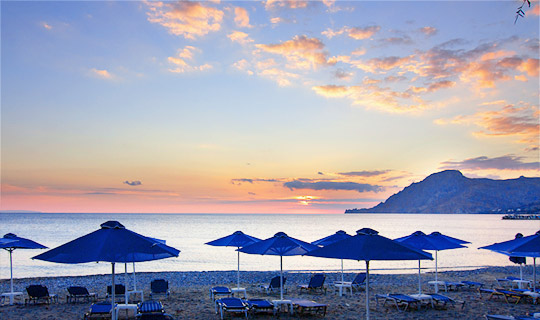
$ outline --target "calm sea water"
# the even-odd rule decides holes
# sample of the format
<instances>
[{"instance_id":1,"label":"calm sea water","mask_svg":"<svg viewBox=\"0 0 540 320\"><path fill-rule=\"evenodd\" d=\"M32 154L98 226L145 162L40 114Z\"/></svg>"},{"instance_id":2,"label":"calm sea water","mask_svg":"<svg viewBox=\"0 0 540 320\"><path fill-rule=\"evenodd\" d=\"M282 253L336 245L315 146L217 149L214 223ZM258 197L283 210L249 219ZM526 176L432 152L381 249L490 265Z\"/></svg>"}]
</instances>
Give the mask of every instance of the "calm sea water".
<instances>
[{"instance_id":1,"label":"calm sea water","mask_svg":"<svg viewBox=\"0 0 540 320\"><path fill-rule=\"evenodd\" d=\"M1 213L0 218L0 236L10 232L22 237L29 238L52 248L98 229L100 224L108 220L118 220L129 229L147 236L166 240L167 244L181 250L180 257L136 264L136 271L198 271L237 270L237 254L234 248L209 246L204 243L230 234L237 230L262 239L273 236L277 232L282 231L293 237L310 242L342 230L353 235L359 228L368 227L377 230L379 234L392 239L408 235L418 230L428 233L435 231L471 242L468 248L443 251L438 253L438 267L445 269L455 269L484 266L510 265L508 257L477 248L489 244L511 239L519 232L525 235L533 234L540 229L540 221L520 221L502 220L500 215L387 214L327 215L253 214L81 214L56 213L38 214L11 214ZM46 276L102 274L110 273L110 263L58 264L30 259L43 250L14 250L13 261L15 278ZM340 260L296 256L283 258L284 270L307 271L340 269ZM268 271L279 270L279 257L241 254L241 270L255 270ZM416 261L374 261L369 264L375 273L414 272L418 265ZM0 280L9 278L9 254L2 250L0 254ZM344 269L358 270L365 268L365 263L345 260ZM434 269L435 263L431 261L422 262L423 268Z\"/></svg>"}]
</instances>

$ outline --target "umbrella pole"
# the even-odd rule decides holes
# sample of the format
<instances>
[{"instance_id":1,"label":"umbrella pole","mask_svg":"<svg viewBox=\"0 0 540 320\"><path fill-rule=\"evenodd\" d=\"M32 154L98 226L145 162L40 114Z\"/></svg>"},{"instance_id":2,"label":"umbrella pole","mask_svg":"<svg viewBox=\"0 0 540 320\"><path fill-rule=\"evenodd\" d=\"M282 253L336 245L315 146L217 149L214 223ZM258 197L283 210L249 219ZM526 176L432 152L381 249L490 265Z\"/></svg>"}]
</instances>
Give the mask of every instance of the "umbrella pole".
<instances>
[{"instance_id":1,"label":"umbrella pole","mask_svg":"<svg viewBox=\"0 0 540 320\"><path fill-rule=\"evenodd\" d=\"M522 264L519 264L520 268L520 280L523 280L522 268Z\"/></svg>"},{"instance_id":2,"label":"umbrella pole","mask_svg":"<svg viewBox=\"0 0 540 320\"><path fill-rule=\"evenodd\" d=\"M240 262L240 251L238 251L238 259L237 274L237 288L240 288L239 282L239 278ZM237 248L240 249L240 247Z\"/></svg>"},{"instance_id":3,"label":"umbrella pole","mask_svg":"<svg viewBox=\"0 0 540 320\"><path fill-rule=\"evenodd\" d=\"M366 319L369 320L369 260L366 260Z\"/></svg>"},{"instance_id":4,"label":"umbrella pole","mask_svg":"<svg viewBox=\"0 0 540 320\"><path fill-rule=\"evenodd\" d=\"M283 299L283 276L282 261L282 257L280 254L280 295L282 301Z\"/></svg>"},{"instance_id":5,"label":"umbrella pole","mask_svg":"<svg viewBox=\"0 0 540 320\"><path fill-rule=\"evenodd\" d=\"M533 292L536 292L536 280L537 282L536 277L536 257L533 257Z\"/></svg>"},{"instance_id":6,"label":"umbrella pole","mask_svg":"<svg viewBox=\"0 0 540 320\"><path fill-rule=\"evenodd\" d=\"M137 285L136 279L135 264L135 262L133 262L133 283L134 289L135 291L137 290L136 283Z\"/></svg>"},{"instance_id":7,"label":"umbrella pole","mask_svg":"<svg viewBox=\"0 0 540 320\"><path fill-rule=\"evenodd\" d=\"M115 264L116 263L112 262L112 285L111 289L112 297L111 314L112 320L114 320L116 319L115 300Z\"/></svg>"},{"instance_id":8,"label":"umbrella pole","mask_svg":"<svg viewBox=\"0 0 540 320\"><path fill-rule=\"evenodd\" d=\"M421 260L418 260L418 286L419 294L423 293L422 292L421 287Z\"/></svg>"},{"instance_id":9,"label":"umbrella pole","mask_svg":"<svg viewBox=\"0 0 540 320\"><path fill-rule=\"evenodd\" d=\"M125 276L124 274L125 290L126 290L124 295L125 297L125 304L128 304L128 297L127 293L128 289L128 284L127 267L127 261L125 264Z\"/></svg>"},{"instance_id":10,"label":"umbrella pole","mask_svg":"<svg viewBox=\"0 0 540 320\"><path fill-rule=\"evenodd\" d=\"M435 283L435 293L438 293L438 265L437 258L438 250L436 250L435 253L435 268L436 272Z\"/></svg>"},{"instance_id":11,"label":"umbrella pole","mask_svg":"<svg viewBox=\"0 0 540 320\"><path fill-rule=\"evenodd\" d=\"M342 285L344 281L344 277L343 273L344 271L343 268L343 259L341 259L341 281Z\"/></svg>"},{"instance_id":12,"label":"umbrella pole","mask_svg":"<svg viewBox=\"0 0 540 320\"><path fill-rule=\"evenodd\" d=\"M10 256L10 267L11 281L10 279L11 287L11 293L15 292L14 291L13 286L13 276L12 259L12 255L13 249L11 249L9 250Z\"/></svg>"}]
</instances>

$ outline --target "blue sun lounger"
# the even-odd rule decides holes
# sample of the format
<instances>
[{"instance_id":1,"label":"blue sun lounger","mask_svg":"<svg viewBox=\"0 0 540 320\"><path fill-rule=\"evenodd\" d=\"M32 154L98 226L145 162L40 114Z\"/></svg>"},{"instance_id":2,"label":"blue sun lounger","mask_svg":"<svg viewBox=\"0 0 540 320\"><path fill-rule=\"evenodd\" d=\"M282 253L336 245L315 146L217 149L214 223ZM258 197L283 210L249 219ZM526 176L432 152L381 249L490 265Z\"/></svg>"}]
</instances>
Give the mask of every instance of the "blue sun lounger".
<instances>
[{"instance_id":1,"label":"blue sun lounger","mask_svg":"<svg viewBox=\"0 0 540 320\"><path fill-rule=\"evenodd\" d=\"M301 294L304 289L308 292L310 292L315 293L319 291L322 293L326 293L326 289L324 286L324 284L326 276L322 273L318 273L311 276L309 284L298 285Z\"/></svg>"},{"instance_id":2,"label":"blue sun lounger","mask_svg":"<svg viewBox=\"0 0 540 320\"><path fill-rule=\"evenodd\" d=\"M214 300L219 296L224 296L229 297L232 295L232 291L227 287L221 286L218 286L210 288L210 297L213 301Z\"/></svg>"},{"instance_id":3,"label":"blue sun lounger","mask_svg":"<svg viewBox=\"0 0 540 320\"><path fill-rule=\"evenodd\" d=\"M377 308L379 303L379 299L383 299L383 306L385 306L387 302L392 302L396 307L398 311L406 311L409 307L413 308L420 309L422 305L421 300L415 298L404 294L385 294L387 295L380 294L377 294L376 297ZM399 308L403 305L403 309Z\"/></svg>"},{"instance_id":4,"label":"blue sun lounger","mask_svg":"<svg viewBox=\"0 0 540 320\"><path fill-rule=\"evenodd\" d=\"M234 313L244 313L246 319L248 319L249 305L247 302L239 298L230 297L226 298L217 299L215 302L216 309L216 313L219 313L222 320L224 317L225 313L229 312Z\"/></svg>"}]
</instances>

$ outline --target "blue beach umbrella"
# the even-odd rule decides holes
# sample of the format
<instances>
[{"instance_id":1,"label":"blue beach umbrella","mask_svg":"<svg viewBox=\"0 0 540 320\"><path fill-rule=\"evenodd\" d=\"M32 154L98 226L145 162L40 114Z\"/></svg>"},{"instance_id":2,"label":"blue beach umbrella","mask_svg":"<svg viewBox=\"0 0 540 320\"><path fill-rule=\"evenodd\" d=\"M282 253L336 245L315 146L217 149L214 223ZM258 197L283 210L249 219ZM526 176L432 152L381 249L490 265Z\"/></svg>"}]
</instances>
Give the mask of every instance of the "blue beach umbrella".
<instances>
[{"instance_id":1,"label":"blue beach umbrella","mask_svg":"<svg viewBox=\"0 0 540 320\"><path fill-rule=\"evenodd\" d=\"M108 221L100 225L100 229L36 256L33 259L59 263L75 264L79 263L96 262L111 262L112 268L112 318L115 319L115 263L141 262L162 259L172 257L177 257L180 251L176 249L127 229L117 221Z\"/></svg>"},{"instance_id":2,"label":"blue beach umbrella","mask_svg":"<svg viewBox=\"0 0 540 320\"><path fill-rule=\"evenodd\" d=\"M303 255L310 251L318 248L318 247L309 243L290 237L283 232L278 232L272 237L241 248L236 250L249 254L272 255L280 256L280 292L281 300L283 300L283 256Z\"/></svg>"},{"instance_id":3,"label":"blue beach umbrella","mask_svg":"<svg viewBox=\"0 0 540 320\"><path fill-rule=\"evenodd\" d=\"M11 293L15 292L14 291L13 286L13 273L12 254L15 249L46 249L47 247L40 244L32 240L16 236L16 235L12 233L7 233L9 234L5 234L3 238L0 238L0 248L2 248L9 252L10 258L10 277Z\"/></svg>"},{"instance_id":4,"label":"blue beach umbrella","mask_svg":"<svg viewBox=\"0 0 540 320\"><path fill-rule=\"evenodd\" d=\"M331 235L315 241L311 242L311 244L323 247L328 245L345 239L351 237L351 235L347 234L344 230L340 230L335 233ZM341 259L341 280L342 284L344 282L343 267L343 259Z\"/></svg>"},{"instance_id":5,"label":"blue beach umbrella","mask_svg":"<svg viewBox=\"0 0 540 320\"><path fill-rule=\"evenodd\" d=\"M521 237L517 237L514 239L478 248L481 249L485 249L489 250L510 256L519 257L532 257L534 266L533 269L533 290L536 291L536 258L540 257L540 230L534 234L529 236Z\"/></svg>"},{"instance_id":6,"label":"blue beach umbrella","mask_svg":"<svg viewBox=\"0 0 540 320\"><path fill-rule=\"evenodd\" d=\"M369 262L373 260L416 260L433 259L430 253L415 249L379 235L377 231L368 228L357 230L357 235L348 238L309 252L305 254L311 256L329 258L357 260L366 262L366 319L369 319Z\"/></svg>"},{"instance_id":7,"label":"blue beach umbrella","mask_svg":"<svg viewBox=\"0 0 540 320\"><path fill-rule=\"evenodd\" d=\"M428 235L420 231L416 231L410 235L396 239L394 240L420 250L435 250L435 268L436 272L435 279L435 292L438 293L438 287L437 283L438 279L437 258L437 252L441 250L455 249L460 248L464 248L466 247L459 243L469 243L465 241L443 235L438 232L434 232ZM418 262L419 267L418 270L418 282L419 294L421 294L421 280L420 275L421 271L420 260Z\"/></svg>"},{"instance_id":8,"label":"blue beach umbrella","mask_svg":"<svg viewBox=\"0 0 540 320\"><path fill-rule=\"evenodd\" d=\"M245 234L241 231L237 231L232 234L212 241L205 243L208 245L215 246L236 247L237 249L254 243L260 241L260 239ZM237 288L240 288L239 274L240 266L240 251L238 251L238 257L237 262L238 260L237 273Z\"/></svg>"}]
</instances>

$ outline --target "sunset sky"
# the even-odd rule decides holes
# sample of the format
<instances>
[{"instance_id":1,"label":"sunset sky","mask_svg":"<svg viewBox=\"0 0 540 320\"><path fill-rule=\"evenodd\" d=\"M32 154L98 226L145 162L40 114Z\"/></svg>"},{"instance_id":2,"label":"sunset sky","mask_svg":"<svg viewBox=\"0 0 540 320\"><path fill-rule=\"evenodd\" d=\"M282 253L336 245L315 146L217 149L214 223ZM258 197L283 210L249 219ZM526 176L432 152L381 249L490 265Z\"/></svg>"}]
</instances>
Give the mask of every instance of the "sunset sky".
<instances>
[{"instance_id":1,"label":"sunset sky","mask_svg":"<svg viewBox=\"0 0 540 320\"><path fill-rule=\"evenodd\" d=\"M1 2L1 210L28 210L50 212L262 213L341 213L348 208L372 207L407 186L443 169L458 169L468 177L502 179L539 176L539 6L536 0L514 24L516 10L522 1L269 1L144 2L140 1Z\"/></svg>"}]
</instances>

